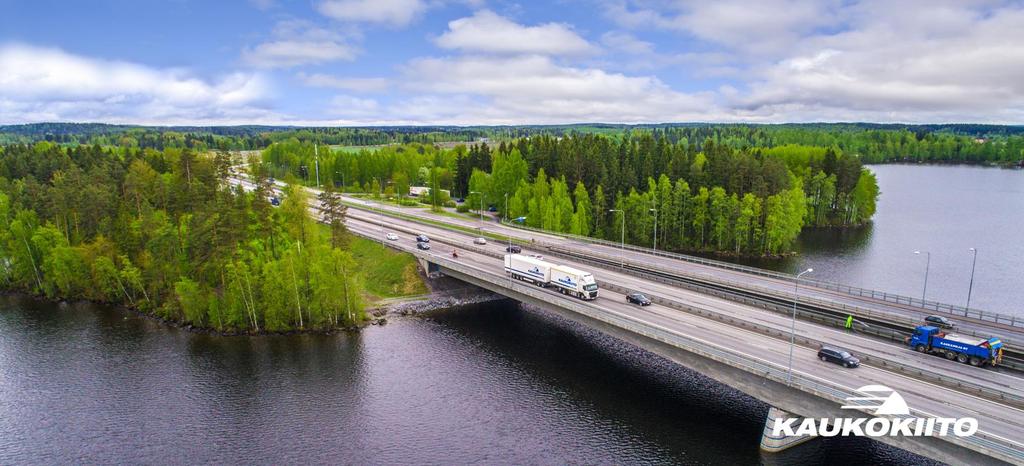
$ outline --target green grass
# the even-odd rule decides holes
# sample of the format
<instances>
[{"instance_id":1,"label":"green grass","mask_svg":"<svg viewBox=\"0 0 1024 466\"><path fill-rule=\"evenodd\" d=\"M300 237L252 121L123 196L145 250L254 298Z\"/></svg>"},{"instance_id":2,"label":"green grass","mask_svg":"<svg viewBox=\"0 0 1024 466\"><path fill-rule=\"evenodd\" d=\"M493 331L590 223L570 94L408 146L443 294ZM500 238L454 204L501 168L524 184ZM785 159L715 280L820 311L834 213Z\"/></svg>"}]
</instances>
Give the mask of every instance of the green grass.
<instances>
[{"instance_id":1,"label":"green grass","mask_svg":"<svg viewBox=\"0 0 1024 466\"><path fill-rule=\"evenodd\" d=\"M351 245L351 251L361 270L364 278L366 291L374 297L379 298L389 298L404 297L425 294L428 290L422 278L418 273L416 259L412 255L396 251L386 247L377 242L360 237L354 236Z\"/></svg>"}]
</instances>

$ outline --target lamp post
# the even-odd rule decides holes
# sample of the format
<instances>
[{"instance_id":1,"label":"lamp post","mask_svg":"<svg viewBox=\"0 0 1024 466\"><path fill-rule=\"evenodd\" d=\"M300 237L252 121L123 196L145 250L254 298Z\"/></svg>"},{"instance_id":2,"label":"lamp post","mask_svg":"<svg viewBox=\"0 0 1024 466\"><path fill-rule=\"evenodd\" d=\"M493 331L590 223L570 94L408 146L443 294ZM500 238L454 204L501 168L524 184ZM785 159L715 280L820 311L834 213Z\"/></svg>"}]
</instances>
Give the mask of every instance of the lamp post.
<instances>
[{"instance_id":1,"label":"lamp post","mask_svg":"<svg viewBox=\"0 0 1024 466\"><path fill-rule=\"evenodd\" d=\"M478 194L480 198L479 220L482 225L483 219L483 195L481 192L475 191L471 191L470 194Z\"/></svg>"},{"instance_id":2,"label":"lamp post","mask_svg":"<svg viewBox=\"0 0 1024 466\"><path fill-rule=\"evenodd\" d=\"M504 193L505 203L505 208L502 216L503 222L507 221L508 209L508 193ZM511 239L511 231L507 225L502 226L507 229L508 243L508 251L511 255L511 248L512 244Z\"/></svg>"},{"instance_id":3,"label":"lamp post","mask_svg":"<svg viewBox=\"0 0 1024 466\"><path fill-rule=\"evenodd\" d=\"M653 249L656 253L657 247L657 226L658 210L654 208L650 208L649 211L654 213L654 232L653 245Z\"/></svg>"},{"instance_id":4,"label":"lamp post","mask_svg":"<svg viewBox=\"0 0 1024 466\"><path fill-rule=\"evenodd\" d=\"M622 225L621 244L620 249L621 247L621 252L622 256L620 257L621 263L620 261L620 266L624 266L624 260L625 256L624 249L624 243L625 221L625 217L624 210L620 209L609 209L609 212L620 212L622 215Z\"/></svg>"},{"instance_id":5,"label":"lamp post","mask_svg":"<svg viewBox=\"0 0 1024 466\"><path fill-rule=\"evenodd\" d=\"M970 304L974 278L977 254L977 249L972 247L968 249L973 253L972 268L970 281L968 294L967 299L966 309L969 311Z\"/></svg>"},{"instance_id":6,"label":"lamp post","mask_svg":"<svg viewBox=\"0 0 1024 466\"><path fill-rule=\"evenodd\" d=\"M318 148L317 144L314 145L315 153L315 166L316 174L317 188L320 188L319 164L318 155Z\"/></svg>"},{"instance_id":7,"label":"lamp post","mask_svg":"<svg viewBox=\"0 0 1024 466\"><path fill-rule=\"evenodd\" d=\"M924 306L924 302L926 297L926 292L927 288L928 278L930 267L930 252L925 251L922 253L926 255L926 270L924 280L923 290L922 295L922 307ZM918 250L913 253L919 255L923 252Z\"/></svg>"},{"instance_id":8,"label":"lamp post","mask_svg":"<svg viewBox=\"0 0 1024 466\"><path fill-rule=\"evenodd\" d=\"M795 322L798 297L798 289L799 279L805 274L813 272L813 268L809 268L804 271L796 275L794 282L794 287L793 308L791 326L791 342L789 350L787 380L787 384L791 383L792 377L792 367L793 351L795 344Z\"/></svg>"}]
</instances>

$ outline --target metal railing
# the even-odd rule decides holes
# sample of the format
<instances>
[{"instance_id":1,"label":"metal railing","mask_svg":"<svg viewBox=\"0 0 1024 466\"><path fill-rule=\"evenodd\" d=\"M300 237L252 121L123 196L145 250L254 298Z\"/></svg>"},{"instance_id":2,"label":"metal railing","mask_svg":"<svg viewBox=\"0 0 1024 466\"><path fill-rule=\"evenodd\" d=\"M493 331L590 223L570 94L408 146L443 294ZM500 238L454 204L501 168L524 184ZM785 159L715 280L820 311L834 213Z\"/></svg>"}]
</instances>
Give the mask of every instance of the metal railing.
<instances>
[{"instance_id":1,"label":"metal railing","mask_svg":"<svg viewBox=\"0 0 1024 466\"><path fill-rule=\"evenodd\" d=\"M1024 328L1024 318L1006 314L998 313L933 301L923 300L902 295L853 286L803 276L803 282L815 287L847 294L852 296L865 297L901 305L905 305L931 311ZM644 247L577 235L552 232L519 224L514 222L504 221L504 225L522 230L531 231L557 237L564 237L579 241L656 256L669 258L707 266L789 281L795 280L795 275L678 253L651 249Z\"/></svg>"},{"instance_id":2,"label":"metal railing","mask_svg":"<svg viewBox=\"0 0 1024 466\"><path fill-rule=\"evenodd\" d=\"M558 299L558 306L587 317L681 349L688 352L732 366L776 382L794 387L804 392L842 404L849 404L848 398L864 395L853 389L798 372L789 373L782 365L757 359L718 345L712 342L653 326L630 316L618 314L601 309L596 304L551 294L536 287L508 281L505 276L498 276L491 272L432 254L417 251L413 254L463 276L466 281L479 281L538 300L550 303ZM981 453L992 455L1011 462L1024 462L1024 451L995 436L979 430L974 436L966 437L949 436L944 439ZM910 418L929 418L933 416L912 408Z\"/></svg>"},{"instance_id":3,"label":"metal railing","mask_svg":"<svg viewBox=\"0 0 1024 466\"><path fill-rule=\"evenodd\" d=\"M622 261L619 257L588 250L584 258L572 251L565 251L565 246L540 242L538 244L555 254L565 255L575 260L585 262L633 275L643 274L644 270L680 278L674 281L665 283L680 286L736 301L737 294L715 290L709 287L682 281L683 279L705 282L709 281L707 276L690 273L677 269L670 269L650 264L637 265L629 261ZM847 304L800 294L799 301L805 304L810 304L839 313L905 326L909 329L916 327L920 322L916 319L900 315ZM718 285L781 299L793 300L792 292L742 283L717 277L713 282ZM958 329L958 333L987 339L993 335L980 334L970 329ZM1019 342L1003 338L1003 342L1009 346ZM656 274L645 274L648 278ZM908 330L904 335L910 335Z\"/></svg>"}]
</instances>

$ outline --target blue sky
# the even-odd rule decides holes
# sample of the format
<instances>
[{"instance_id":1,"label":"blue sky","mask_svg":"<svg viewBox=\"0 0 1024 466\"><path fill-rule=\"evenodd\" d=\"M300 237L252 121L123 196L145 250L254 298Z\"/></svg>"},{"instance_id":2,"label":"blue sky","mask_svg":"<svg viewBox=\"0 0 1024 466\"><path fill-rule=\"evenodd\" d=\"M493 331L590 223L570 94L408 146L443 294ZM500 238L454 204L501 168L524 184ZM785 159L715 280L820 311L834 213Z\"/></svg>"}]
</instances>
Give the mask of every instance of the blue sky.
<instances>
[{"instance_id":1,"label":"blue sky","mask_svg":"<svg viewBox=\"0 0 1024 466\"><path fill-rule=\"evenodd\" d=\"M589 122L784 122L829 121L1024 123L1024 4L1020 1L742 0L563 0L548 2L473 0L154 0L32 1L0 0L0 124L46 121L85 121L150 124L282 124L365 125L388 124L532 124Z\"/></svg>"}]
</instances>

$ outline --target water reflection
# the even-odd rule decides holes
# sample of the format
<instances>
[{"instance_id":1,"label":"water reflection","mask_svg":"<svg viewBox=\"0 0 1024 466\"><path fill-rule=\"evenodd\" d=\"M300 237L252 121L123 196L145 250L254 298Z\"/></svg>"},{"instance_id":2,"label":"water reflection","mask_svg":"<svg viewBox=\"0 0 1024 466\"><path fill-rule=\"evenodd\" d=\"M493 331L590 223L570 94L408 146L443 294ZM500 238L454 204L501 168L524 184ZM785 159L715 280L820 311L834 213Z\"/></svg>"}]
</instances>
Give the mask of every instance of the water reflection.
<instances>
[{"instance_id":1,"label":"water reflection","mask_svg":"<svg viewBox=\"0 0 1024 466\"><path fill-rule=\"evenodd\" d=\"M186 332L117 310L88 305L59 306L16 297L0 297L0 464L85 462L90 463L346 463L365 464L560 463L755 464L763 461L757 446L767 406L701 375L626 344L556 317L504 303L434 313L424 318L407 318L357 333L226 338ZM917 462L921 459L865 440L841 438L773 457L771 461L853 463Z\"/></svg>"}]
</instances>

